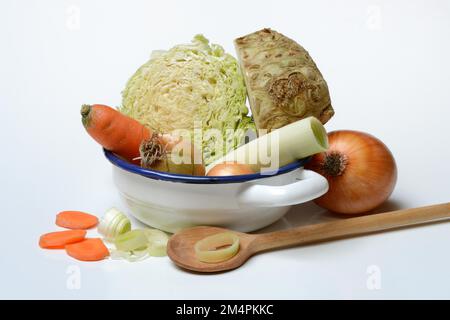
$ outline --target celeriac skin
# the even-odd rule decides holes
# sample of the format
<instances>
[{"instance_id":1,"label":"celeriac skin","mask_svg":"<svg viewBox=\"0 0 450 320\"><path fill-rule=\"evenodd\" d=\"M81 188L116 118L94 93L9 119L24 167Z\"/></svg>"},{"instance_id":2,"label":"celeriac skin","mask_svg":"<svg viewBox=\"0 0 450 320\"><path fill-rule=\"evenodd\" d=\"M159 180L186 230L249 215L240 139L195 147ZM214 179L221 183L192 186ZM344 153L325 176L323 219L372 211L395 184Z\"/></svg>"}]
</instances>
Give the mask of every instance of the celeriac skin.
<instances>
[{"instance_id":1,"label":"celeriac skin","mask_svg":"<svg viewBox=\"0 0 450 320\"><path fill-rule=\"evenodd\" d=\"M253 117L259 134L262 128L270 131L309 116L317 117L324 125L334 114L327 84L319 70L307 51L293 40L271 29L264 29L234 40L241 68L243 72Z\"/></svg>"}]
</instances>

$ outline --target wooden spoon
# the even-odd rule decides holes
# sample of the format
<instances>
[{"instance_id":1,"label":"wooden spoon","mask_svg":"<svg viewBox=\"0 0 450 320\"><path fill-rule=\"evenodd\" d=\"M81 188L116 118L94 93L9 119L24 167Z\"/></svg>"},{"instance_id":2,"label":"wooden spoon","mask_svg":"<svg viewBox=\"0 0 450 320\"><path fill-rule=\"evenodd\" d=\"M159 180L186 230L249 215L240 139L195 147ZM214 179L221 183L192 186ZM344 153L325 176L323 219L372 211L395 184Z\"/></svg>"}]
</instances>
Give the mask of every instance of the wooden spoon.
<instances>
[{"instance_id":1,"label":"wooden spoon","mask_svg":"<svg viewBox=\"0 0 450 320\"><path fill-rule=\"evenodd\" d=\"M194 271L206 273L224 271L234 269L240 266L250 257L258 252L292 246L307 244L351 236L359 235L436 221L450 219L450 203L441 204L411 209L406 209L330 222L322 223L262 234L250 234L231 231L223 228L202 226L182 230L171 237L168 243L168 256L180 267ZM222 232L232 232L238 235L240 239L240 247L238 253L229 260L217 263L205 263L198 260L195 255L194 246L196 242L208 236Z\"/></svg>"}]
</instances>

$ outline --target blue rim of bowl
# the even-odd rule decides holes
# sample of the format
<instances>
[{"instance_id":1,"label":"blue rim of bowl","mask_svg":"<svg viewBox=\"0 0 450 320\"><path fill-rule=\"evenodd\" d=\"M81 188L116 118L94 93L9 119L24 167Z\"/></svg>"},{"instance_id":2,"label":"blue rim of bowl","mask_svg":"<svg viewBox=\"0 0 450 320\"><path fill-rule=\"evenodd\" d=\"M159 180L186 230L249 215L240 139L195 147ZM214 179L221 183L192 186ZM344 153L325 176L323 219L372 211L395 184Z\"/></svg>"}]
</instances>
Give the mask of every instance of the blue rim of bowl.
<instances>
[{"instance_id":1,"label":"blue rim of bowl","mask_svg":"<svg viewBox=\"0 0 450 320\"><path fill-rule=\"evenodd\" d=\"M185 183L208 184L237 183L270 177L286 173L301 167L309 161L310 157L299 160L286 165L273 172L267 172L263 174L259 173L233 176L199 176L176 174L143 168L137 165L127 162L112 152L107 150L103 149L106 158L114 165L126 171L140 175L152 179Z\"/></svg>"}]
</instances>

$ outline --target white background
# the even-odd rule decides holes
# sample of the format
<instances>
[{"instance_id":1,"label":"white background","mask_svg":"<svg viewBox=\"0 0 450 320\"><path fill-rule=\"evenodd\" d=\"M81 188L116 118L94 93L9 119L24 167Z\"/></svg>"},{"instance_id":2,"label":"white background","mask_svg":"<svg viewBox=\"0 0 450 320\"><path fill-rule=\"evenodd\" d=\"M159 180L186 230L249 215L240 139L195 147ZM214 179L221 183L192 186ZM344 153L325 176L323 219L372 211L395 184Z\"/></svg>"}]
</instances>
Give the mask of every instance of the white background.
<instances>
[{"instance_id":1,"label":"white background","mask_svg":"<svg viewBox=\"0 0 450 320\"><path fill-rule=\"evenodd\" d=\"M83 263L73 260L60 251L45 251L38 247L39 234L55 230L54 219L56 212L66 209L80 209L100 215L112 205L124 209L112 183L110 165L103 157L100 147L87 136L80 122L79 110L82 103L102 103L118 106L121 100L120 93L126 81L140 64L145 63L152 49L163 49L188 41L197 33L201 33L234 54L232 39L265 27L271 27L298 41L310 52L328 82L336 115L327 125L327 129L355 129L369 132L383 140L395 155L399 170L398 184L390 200L379 211L445 202L450 200L450 160L448 124L450 103L450 1L440 1L231 1L22 1L2 0L0 6L0 47L1 167L0 298L288 298L450 298L450 224L440 224L267 253L254 257L242 268L229 273L205 276L188 273L174 267L168 258L154 258L136 264L108 260L96 263ZM338 218L309 203L296 207L270 230ZM366 283L375 275L382 287L376 290ZM73 281L79 270L80 282Z\"/></svg>"}]
</instances>

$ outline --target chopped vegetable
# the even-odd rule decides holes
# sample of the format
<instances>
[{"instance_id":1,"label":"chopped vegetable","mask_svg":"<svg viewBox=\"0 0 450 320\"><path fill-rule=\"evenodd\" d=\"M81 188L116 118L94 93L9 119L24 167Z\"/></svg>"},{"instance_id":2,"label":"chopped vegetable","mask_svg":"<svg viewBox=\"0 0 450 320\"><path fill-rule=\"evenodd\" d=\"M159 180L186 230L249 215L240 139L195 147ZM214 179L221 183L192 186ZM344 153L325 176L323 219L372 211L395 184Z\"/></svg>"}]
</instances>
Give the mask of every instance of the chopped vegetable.
<instances>
[{"instance_id":1,"label":"chopped vegetable","mask_svg":"<svg viewBox=\"0 0 450 320\"><path fill-rule=\"evenodd\" d=\"M254 172L259 172L263 169L277 170L281 166L286 165L299 159L307 157L317 153L326 151L328 147L328 141L326 131L320 121L313 117L310 117L290 124L260 137L236 149L207 167L207 174L216 164L228 162L235 162L247 164L251 167Z\"/></svg>"},{"instance_id":2,"label":"chopped vegetable","mask_svg":"<svg viewBox=\"0 0 450 320\"><path fill-rule=\"evenodd\" d=\"M148 244L148 240L144 230L140 229L132 230L123 234L118 235L115 239L114 243L117 249L121 251L129 251L142 250L146 248Z\"/></svg>"},{"instance_id":3,"label":"chopped vegetable","mask_svg":"<svg viewBox=\"0 0 450 320\"><path fill-rule=\"evenodd\" d=\"M167 254L167 244L169 239L168 235L164 232L156 229L145 229L144 231L147 238L148 242L147 250L150 256L155 256L159 257L166 256Z\"/></svg>"},{"instance_id":4,"label":"chopped vegetable","mask_svg":"<svg viewBox=\"0 0 450 320\"><path fill-rule=\"evenodd\" d=\"M96 104L97 105L83 105L81 109L82 122L87 132L101 145L106 149L111 151L122 157L130 162L139 163L137 159L139 156L139 147L142 141L151 137L152 133L150 130L134 119L122 114L118 111L108 106Z\"/></svg>"},{"instance_id":5,"label":"chopped vegetable","mask_svg":"<svg viewBox=\"0 0 450 320\"><path fill-rule=\"evenodd\" d=\"M270 29L264 29L234 40L241 67L243 71L249 97L249 101L258 131L261 133L261 129L271 130L282 127L288 124L310 116L318 118L322 123L326 123L334 114L327 85L322 75L314 62L306 50L294 41L277 32Z\"/></svg>"},{"instance_id":6,"label":"chopped vegetable","mask_svg":"<svg viewBox=\"0 0 450 320\"><path fill-rule=\"evenodd\" d=\"M104 236L107 241L112 241L119 235L127 232L131 230L131 223L128 217L121 212L115 208L110 208L102 218L98 226L98 232Z\"/></svg>"},{"instance_id":7,"label":"chopped vegetable","mask_svg":"<svg viewBox=\"0 0 450 320\"><path fill-rule=\"evenodd\" d=\"M236 234L229 232L223 232L205 238L197 242L194 247L197 259L203 262L210 263L216 263L228 260L237 254L239 247L239 238Z\"/></svg>"},{"instance_id":8,"label":"chopped vegetable","mask_svg":"<svg viewBox=\"0 0 450 320\"><path fill-rule=\"evenodd\" d=\"M79 242L85 239L86 234L86 230L67 230L65 231L53 232L45 234L40 237L39 244L40 248L53 249L62 249L68 244Z\"/></svg>"},{"instance_id":9,"label":"chopped vegetable","mask_svg":"<svg viewBox=\"0 0 450 320\"><path fill-rule=\"evenodd\" d=\"M329 189L327 193L315 200L318 205L332 211L345 214L357 214L369 211L382 204L391 194L395 186L397 178L397 169L394 157L385 144L373 136L362 132L347 130L342 130L329 133L330 148L327 152L315 155L305 167L317 172L327 178L329 185Z\"/></svg>"},{"instance_id":10,"label":"chopped vegetable","mask_svg":"<svg viewBox=\"0 0 450 320\"><path fill-rule=\"evenodd\" d=\"M79 211L62 211L57 215L56 220L56 225L64 228L73 229L90 229L98 224L98 219L97 217L87 213Z\"/></svg>"},{"instance_id":11,"label":"chopped vegetable","mask_svg":"<svg viewBox=\"0 0 450 320\"><path fill-rule=\"evenodd\" d=\"M255 173L251 168L249 165L237 163L238 162L226 162L228 163L223 163L215 165L208 173L207 175L210 176L227 176L242 175L251 174Z\"/></svg>"},{"instance_id":12,"label":"chopped vegetable","mask_svg":"<svg viewBox=\"0 0 450 320\"><path fill-rule=\"evenodd\" d=\"M167 255L166 254L167 243L169 238L166 233L156 229L136 229L120 235L116 237L115 242L116 250L114 250L112 254L114 258L123 258L131 262L143 260L149 256L155 256L159 257Z\"/></svg>"},{"instance_id":13,"label":"chopped vegetable","mask_svg":"<svg viewBox=\"0 0 450 320\"><path fill-rule=\"evenodd\" d=\"M112 259L117 260L122 260L122 259L126 260L130 262L136 262L144 260L150 256L148 251L149 250L145 249L143 250L125 251L115 250L111 250L110 254Z\"/></svg>"},{"instance_id":14,"label":"chopped vegetable","mask_svg":"<svg viewBox=\"0 0 450 320\"><path fill-rule=\"evenodd\" d=\"M246 98L246 91L243 78L236 59L224 52L221 46L209 43L207 39L201 35L197 35L190 44L178 45L167 51L158 51L153 53L149 61L140 67L129 80L123 93L122 105L120 111L133 118L150 128L165 133L170 133L178 129L186 129L192 133L194 129L206 131L211 128L216 129L217 134L195 135L195 146L202 150L204 160L207 165L244 142L246 131L255 128L251 118L247 116L248 110L245 104Z\"/></svg>"},{"instance_id":15,"label":"chopped vegetable","mask_svg":"<svg viewBox=\"0 0 450 320\"><path fill-rule=\"evenodd\" d=\"M85 261L95 261L102 260L108 256L109 256L109 252L107 248L101 239L97 238L90 238L77 243L66 245L65 249L68 255L78 260Z\"/></svg>"}]
</instances>

